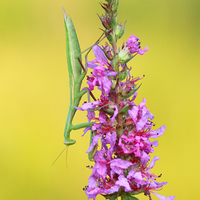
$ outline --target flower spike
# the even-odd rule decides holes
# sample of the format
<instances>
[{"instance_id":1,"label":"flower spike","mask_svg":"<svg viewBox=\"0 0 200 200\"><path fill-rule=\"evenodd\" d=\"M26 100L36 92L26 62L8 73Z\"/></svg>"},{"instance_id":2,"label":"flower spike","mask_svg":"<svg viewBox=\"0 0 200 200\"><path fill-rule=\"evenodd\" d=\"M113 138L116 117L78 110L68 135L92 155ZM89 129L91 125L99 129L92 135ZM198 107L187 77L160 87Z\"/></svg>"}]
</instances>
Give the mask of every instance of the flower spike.
<instances>
[{"instance_id":1,"label":"flower spike","mask_svg":"<svg viewBox=\"0 0 200 200\"><path fill-rule=\"evenodd\" d=\"M97 195L101 195L107 199L116 200L119 196L123 200L138 200L135 196L138 194L143 193L152 200L151 195L152 193L157 196L160 200L174 200L175 196L165 197L153 191L160 191L167 182L156 182L162 175L154 175L151 171L159 157L155 156L151 159L151 154L158 145L156 138L164 134L166 128L165 124L159 128L154 129L155 124L153 123L154 117L146 106L146 98L140 104L136 104L135 100L139 89L141 85L140 80L144 78L135 77L131 76L132 67L128 67L128 62L137 55L143 55L148 51L148 47L142 49L138 37L131 35L127 41L123 43L122 47L118 49L117 42L124 34L125 30L125 26L118 23L117 19L118 13L119 0L105 0L105 3L99 3L105 12L102 16L98 16L104 28L104 34L108 41L103 45L95 43L92 47L95 59L86 63L87 67L91 69L91 74L87 76L88 90L90 94L94 90L99 90L99 97L92 102L85 102L81 107L73 106L78 110L87 111L88 122L83 135L90 131L91 138L87 152L89 160L95 162L93 167L88 166L87 168L92 170L88 184L84 190L89 199L95 200Z\"/></svg>"}]
</instances>

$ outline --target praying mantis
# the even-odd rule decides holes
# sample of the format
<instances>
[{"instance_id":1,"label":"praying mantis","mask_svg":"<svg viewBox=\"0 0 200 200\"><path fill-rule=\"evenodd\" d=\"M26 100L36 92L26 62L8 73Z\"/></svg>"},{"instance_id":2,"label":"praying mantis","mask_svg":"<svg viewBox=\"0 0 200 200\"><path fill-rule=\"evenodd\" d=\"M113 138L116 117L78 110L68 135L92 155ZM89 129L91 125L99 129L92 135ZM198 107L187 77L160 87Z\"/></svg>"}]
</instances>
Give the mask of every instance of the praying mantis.
<instances>
[{"instance_id":1,"label":"praying mantis","mask_svg":"<svg viewBox=\"0 0 200 200\"><path fill-rule=\"evenodd\" d=\"M65 26L66 34L66 46L67 60L69 76L70 94L70 104L64 132L64 143L67 147L68 146L75 144L76 141L70 138L70 133L72 130L76 130L82 128L91 127L93 124L93 122L82 123L77 125L73 125L72 123L74 116L76 112L76 108L74 106L78 107L80 101L82 97L85 93L88 93L88 102L89 100L89 94L92 96L88 89L82 90L80 90L82 81L86 75L87 71L87 56L90 51L93 47L90 47L84 51L82 52L81 53L80 47L74 26L71 18L68 14L67 17L63 8ZM87 50L89 50L88 51L85 57L86 63L86 71L82 64L81 59L81 54ZM94 152L91 151L88 155L89 159L92 160L92 155L93 157ZM101 37L97 40L93 46L99 43L101 38L102 37L104 33L103 33ZM91 131L90 142L91 145L93 135Z\"/></svg>"},{"instance_id":2,"label":"praying mantis","mask_svg":"<svg viewBox=\"0 0 200 200\"><path fill-rule=\"evenodd\" d=\"M63 9L64 15L65 24L66 36L66 44L67 60L69 76L70 94L70 104L67 118L65 126L64 135L65 141L64 139L64 144L68 146L75 144L76 141L70 138L70 134L71 130L74 130L86 127L90 127L94 123L85 123L76 125L72 125L72 121L74 117L76 110L74 106L78 107L80 101L82 96L86 93L87 93L87 90L82 90L80 91L82 81L86 74L86 71L83 71L80 63L79 60L81 61L81 53L79 44L75 29L72 21L70 15L66 16L65 12Z\"/></svg>"}]
</instances>

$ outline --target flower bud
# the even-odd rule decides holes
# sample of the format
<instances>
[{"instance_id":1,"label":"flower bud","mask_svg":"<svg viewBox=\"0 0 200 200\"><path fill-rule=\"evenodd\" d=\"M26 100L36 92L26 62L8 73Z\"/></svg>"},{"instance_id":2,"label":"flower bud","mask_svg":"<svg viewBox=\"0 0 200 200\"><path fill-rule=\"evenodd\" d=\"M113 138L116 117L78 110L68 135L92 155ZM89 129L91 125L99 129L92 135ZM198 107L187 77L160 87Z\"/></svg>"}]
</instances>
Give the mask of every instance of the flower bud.
<instances>
[{"instance_id":1,"label":"flower bud","mask_svg":"<svg viewBox=\"0 0 200 200\"><path fill-rule=\"evenodd\" d=\"M106 33L106 36L110 43L113 44L115 41L115 35L113 30L110 30L110 31Z\"/></svg>"},{"instance_id":2,"label":"flower bud","mask_svg":"<svg viewBox=\"0 0 200 200\"><path fill-rule=\"evenodd\" d=\"M100 17L98 14L99 19L101 20L102 24L105 28L110 30L111 29L110 25L110 21L108 16L104 16Z\"/></svg>"},{"instance_id":3,"label":"flower bud","mask_svg":"<svg viewBox=\"0 0 200 200\"><path fill-rule=\"evenodd\" d=\"M126 99L132 96L133 94L134 96L134 92L135 94L141 85L140 84L137 88L135 87L128 93L126 92L128 91L130 87L126 89L128 90L125 92L122 92L122 95L124 99Z\"/></svg>"},{"instance_id":4,"label":"flower bud","mask_svg":"<svg viewBox=\"0 0 200 200\"><path fill-rule=\"evenodd\" d=\"M116 15L112 15L110 18L110 26L113 30L114 29L117 23L117 13Z\"/></svg>"},{"instance_id":5,"label":"flower bud","mask_svg":"<svg viewBox=\"0 0 200 200\"><path fill-rule=\"evenodd\" d=\"M121 95L122 91L122 88L120 84L117 84L115 88L115 92L117 95Z\"/></svg>"},{"instance_id":6,"label":"flower bud","mask_svg":"<svg viewBox=\"0 0 200 200\"><path fill-rule=\"evenodd\" d=\"M115 27L115 33L116 39L120 39L123 35L125 31L125 23L124 25L124 26L123 26L119 24Z\"/></svg>"},{"instance_id":7,"label":"flower bud","mask_svg":"<svg viewBox=\"0 0 200 200\"><path fill-rule=\"evenodd\" d=\"M118 64L117 60L118 62L117 57L113 57L115 58L112 60L112 66L115 72L119 71L118 70Z\"/></svg>"},{"instance_id":8,"label":"flower bud","mask_svg":"<svg viewBox=\"0 0 200 200\"><path fill-rule=\"evenodd\" d=\"M115 0L108 0L108 3L110 6L113 5L113 4Z\"/></svg>"},{"instance_id":9,"label":"flower bud","mask_svg":"<svg viewBox=\"0 0 200 200\"><path fill-rule=\"evenodd\" d=\"M108 5L101 3L100 4L101 6L105 11L107 13L108 13L110 12L110 8L109 10Z\"/></svg>"},{"instance_id":10,"label":"flower bud","mask_svg":"<svg viewBox=\"0 0 200 200\"><path fill-rule=\"evenodd\" d=\"M112 86L111 85L111 90L114 90L116 85L115 81L113 80L111 80Z\"/></svg>"},{"instance_id":11,"label":"flower bud","mask_svg":"<svg viewBox=\"0 0 200 200\"><path fill-rule=\"evenodd\" d=\"M102 51L103 49L105 56L106 54L107 59L112 60L113 60L114 54L113 50L109 45L107 42L105 46L102 46Z\"/></svg>"},{"instance_id":12,"label":"flower bud","mask_svg":"<svg viewBox=\"0 0 200 200\"><path fill-rule=\"evenodd\" d=\"M131 58L131 54L128 47L124 46L123 50L122 48L121 50L118 54L118 62L122 64L127 63Z\"/></svg>"}]
</instances>

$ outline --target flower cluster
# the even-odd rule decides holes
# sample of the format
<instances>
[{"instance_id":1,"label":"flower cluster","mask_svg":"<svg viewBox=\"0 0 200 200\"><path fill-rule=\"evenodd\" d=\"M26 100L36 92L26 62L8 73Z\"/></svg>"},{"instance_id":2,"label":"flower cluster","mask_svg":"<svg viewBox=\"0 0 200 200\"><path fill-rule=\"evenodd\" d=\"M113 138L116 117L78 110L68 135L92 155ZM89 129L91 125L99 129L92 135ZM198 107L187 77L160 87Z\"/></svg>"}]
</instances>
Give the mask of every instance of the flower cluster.
<instances>
[{"instance_id":1,"label":"flower cluster","mask_svg":"<svg viewBox=\"0 0 200 200\"><path fill-rule=\"evenodd\" d=\"M104 33L110 44L106 43L106 45L101 47L97 45L93 46L93 51L96 58L86 64L92 70L91 75L87 76L88 89L91 93L97 87L101 92L99 99L93 102L84 103L81 108L75 107L79 110L84 110L88 112L88 121L93 123L92 127L87 127L84 131L84 133L91 129L92 137L91 143L87 152L89 155L89 159L95 162L94 166L90 167L93 171L89 179L89 183L84 189L89 199L93 198L95 200L98 193L107 199L114 200L121 196L122 200L137 200L132 196L143 192L151 200L151 193L155 194L160 200L173 200L176 196L165 197L154 192L161 189L166 182L159 183L155 180L162 175L155 175L150 172L158 158L156 155L152 160L149 154L154 152L154 147L158 146L158 141L151 142L149 138L156 138L162 135L165 130L165 125L156 130L152 130L154 125L152 121L154 117L146 107L146 100L144 99L139 105L135 104L135 99L137 95L137 91L139 87L137 83L141 78L131 76L130 71L132 69L127 66L127 62L131 60L137 54L143 55L148 49L148 46L142 51L138 37L131 35L127 42L123 44L121 50L117 48L117 39L121 38L126 27L117 23L117 9L119 4L119 0L106 0L107 3L101 4L105 12L105 16L99 17L105 29Z\"/></svg>"},{"instance_id":2,"label":"flower cluster","mask_svg":"<svg viewBox=\"0 0 200 200\"><path fill-rule=\"evenodd\" d=\"M139 80L130 77L126 82L121 82L119 87L123 88L122 92L117 94L112 81L117 74L112 68L103 51L97 44L93 49L96 59L88 63L88 67L94 70L88 78L89 91L93 90L96 85L102 93L100 99L91 103L84 103L82 107L76 109L88 111L88 121L95 121L91 129L94 135L93 140L87 151L87 153L95 150L93 158L95 162L93 169L93 172L89 179L89 183L85 190L86 193L89 199L91 198L95 199L99 193L107 198L115 196L134 195L142 192L151 199L150 193L153 193L161 199L173 200L174 196L164 198L164 197L151 191L162 189L160 188L167 183L166 182L158 183L155 179L161 176L151 174L149 170L153 168L155 161L159 159L156 155L149 164L150 158L149 154L154 152L153 146L159 145L157 141L150 142L149 138L156 138L162 135L165 130L165 125L156 130L152 130L153 123L152 121L154 117L145 106L146 100L143 98L143 102L138 105L134 103L137 93L131 93L132 98L124 98L123 94L128 94L136 88L135 82ZM97 117L95 114L95 109L100 113ZM88 127L85 132L90 129ZM98 146L100 150L96 150Z\"/></svg>"}]
</instances>

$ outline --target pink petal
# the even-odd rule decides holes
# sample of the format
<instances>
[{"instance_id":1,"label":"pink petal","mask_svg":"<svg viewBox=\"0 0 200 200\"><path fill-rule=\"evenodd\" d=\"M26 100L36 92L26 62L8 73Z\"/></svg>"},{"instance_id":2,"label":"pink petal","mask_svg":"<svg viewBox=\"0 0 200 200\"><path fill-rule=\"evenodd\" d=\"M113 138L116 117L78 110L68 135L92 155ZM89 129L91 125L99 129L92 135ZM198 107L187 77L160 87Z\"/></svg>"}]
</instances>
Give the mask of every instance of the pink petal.
<instances>
[{"instance_id":1,"label":"pink petal","mask_svg":"<svg viewBox=\"0 0 200 200\"><path fill-rule=\"evenodd\" d=\"M105 192L106 194L111 193L118 192L120 187L122 186L119 185L115 185L110 188Z\"/></svg>"},{"instance_id":2,"label":"pink petal","mask_svg":"<svg viewBox=\"0 0 200 200\"><path fill-rule=\"evenodd\" d=\"M81 136L84 136L85 135L87 131L91 129L91 127L86 127L84 130L84 134Z\"/></svg>"},{"instance_id":3,"label":"pink petal","mask_svg":"<svg viewBox=\"0 0 200 200\"><path fill-rule=\"evenodd\" d=\"M106 65L108 65L108 62L106 56L105 57L104 53L101 48L97 45L96 45L92 47L94 53L96 58L98 58L96 59L102 62Z\"/></svg>"},{"instance_id":4,"label":"pink petal","mask_svg":"<svg viewBox=\"0 0 200 200\"><path fill-rule=\"evenodd\" d=\"M148 47L146 45L146 48L144 50L140 49L138 51L139 54L142 55L147 51L148 51Z\"/></svg>"},{"instance_id":5,"label":"pink petal","mask_svg":"<svg viewBox=\"0 0 200 200\"><path fill-rule=\"evenodd\" d=\"M101 84L100 82L103 92L104 90L105 95L107 95L110 91L112 84L110 80L106 77L103 77L99 80L101 80Z\"/></svg>"},{"instance_id":6,"label":"pink petal","mask_svg":"<svg viewBox=\"0 0 200 200\"><path fill-rule=\"evenodd\" d=\"M156 148L158 145L158 141L154 141L150 143L152 144L151 145L155 146Z\"/></svg>"},{"instance_id":7,"label":"pink petal","mask_svg":"<svg viewBox=\"0 0 200 200\"><path fill-rule=\"evenodd\" d=\"M117 76L115 75L119 72L109 71L104 71L104 75L107 76Z\"/></svg>"},{"instance_id":8,"label":"pink petal","mask_svg":"<svg viewBox=\"0 0 200 200\"><path fill-rule=\"evenodd\" d=\"M98 65L91 61L88 61L87 64L88 67L92 69L95 69Z\"/></svg>"},{"instance_id":9,"label":"pink petal","mask_svg":"<svg viewBox=\"0 0 200 200\"><path fill-rule=\"evenodd\" d=\"M146 114L142 116L140 120L137 122L136 127L137 131L138 131L142 130L145 125L147 122L149 117L149 113L146 113Z\"/></svg>"},{"instance_id":10,"label":"pink petal","mask_svg":"<svg viewBox=\"0 0 200 200\"><path fill-rule=\"evenodd\" d=\"M123 174L123 170L128 168L129 166L134 165L130 162L125 160L119 159L115 159L109 162L110 164L111 169L116 173L119 174Z\"/></svg>"},{"instance_id":11,"label":"pink petal","mask_svg":"<svg viewBox=\"0 0 200 200\"><path fill-rule=\"evenodd\" d=\"M114 113L111 119L111 126L112 124L115 120L116 117L118 113L118 108L115 104L114 109L115 107Z\"/></svg>"},{"instance_id":12,"label":"pink petal","mask_svg":"<svg viewBox=\"0 0 200 200\"><path fill-rule=\"evenodd\" d=\"M118 178L118 181L116 181L116 185L119 185L125 187L125 192L127 192L131 191L130 185L129 184L126 178L122 175L121 174Z\"/></svg>"},{"instance_id":13,"label":"pink petal","mask_svg":"<svg viewBox=\"0 0 200 200\"><path fill-rule=\"evenodd\" d=\"M88 182L89 180L89 187L95 187L97 183L97 181L96 177L95 177L92 175L90 176Z\"/></svg>"},{"instance_id":14,"label":"pink petal","mask_svg":"<svg viewBox=\"0 0 200 200\"><path fill-rule=\"evenodd\" d=\"M102 164L97 162L95 163L95 167L97 171L97 172L101 177L105 178L107 174L107 168L105 164Z\"/></svg>"},{"instance_id":15,"label":"pink petal","mask_svg":"<svg viewBox=\"0 0 200 200\"><path fill-rule=\"evenodd\" d=\"M167 197L161 195L154 192L150 192L157 196L160 200L174 200L175 196L171 196Z\"/></svg>"},{"instance_id":16,"label":"pink petal","mask_svg":"<svg viewBox=\"0 0 200 200\"><path fill-rule=\"evenodd\" d=\"M146 103L146 100L147 99L143 98L143 102L138 105L140 107L138 108L142 108Z\"/></svg>"},{"instance_id":17,"label":"pink petal","mask_svg":"<svg viewBox=\"0 0 200 200\"><path fill-rule=\"evenodd\" d=\"M155 156L152 160L148 168L148 170L152 168L153 168L154 164L155 166L155 161L159 160L159 157L157 156Z\"/></svg>"},{"instance_id":18,"label":"pink petal","mask_svg":"<svg viewBox=\"0 0 200 200\"><path fill-rule=\"evenodd\" d=\"M163 126L156 130L151 131L149 132L150 136L150 137L155 138L156 138L162 135L164 132L166 128L166 127L164 124Z\"/></svg>"},{"instance_id":19,"label":"pink petal","mask_svg":"<svg viewBox=\"0 0 200 200\"><path fill-rule=\"evenodd\" d=\"M132 118L135 124L137 121L138 110L139 110L137 106L132 106L134 107L130 110L128 112L131 118Z\"/></svg>"},{"instance_id":20,"label":"pink petal","mask_svg":"<svg viewBox=\"0 0 200 200\"><path fill-rule=\"evenodd\" d=\"M97 135L93 137L93 140L89 147L89 149L85 152L88 153L92 150L92 149L98 142L99 138L103 135Z\"/></svg>"},{"instance_id":21,"label":"pink petal","mask_svg":"<svg viewBox=\"0 0 200 200\"><path fill-rule=\"evenodd\" d=\"M150 159L150 156L146 153L143 151L140 158L141 158L141 163L144 167Z\"/></svg>"}]
</instances>

